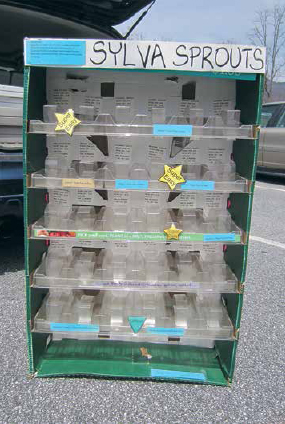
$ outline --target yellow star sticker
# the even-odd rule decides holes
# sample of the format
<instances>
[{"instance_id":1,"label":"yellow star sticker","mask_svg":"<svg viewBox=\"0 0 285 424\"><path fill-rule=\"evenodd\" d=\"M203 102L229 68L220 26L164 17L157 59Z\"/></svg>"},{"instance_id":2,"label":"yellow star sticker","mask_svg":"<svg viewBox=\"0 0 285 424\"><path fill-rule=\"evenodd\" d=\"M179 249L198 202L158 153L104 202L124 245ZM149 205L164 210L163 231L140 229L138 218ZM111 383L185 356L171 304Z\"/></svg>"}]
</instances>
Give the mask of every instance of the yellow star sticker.
<instances>
[{"instance_id":1,"label":"yellow star sticker","mask_svg":"<svg viewBox=\"0 0 285 424\"><path fill-rule=\"evenodd\" d=\"M176 186L178 184L185 182L185 180L181 174L182 166L182 165L177 166L173 168L169 166L165 165L164 166L164 175L159 178L159 181L167 183L170 189L173 190Z\"/></svg>"},{"instance_id":2,"label":"yellow star sticker","mask_svg":"<svg viewBox=\"0 0 285 424\"><path fill-rule=\"evenodd\" d=\"M68 135L72 136L75 126L77 126L81 121L74 116L74 112L72 109L68 109L66 113L64 114L59 113L55 113L58 122L55 131L65 131Z\"/></svg>"},{"instance_id":3,"label":"yellow star sticker","mask_svg":"<svg viewBox=\"0 0 285 424\"><path fill-rule=\"evenodd\" d=\"M177 229L176 229L175 225L172 223L171 227L167 229L164 230L164 233L166 233L167 239L168 240L175 239L173 240L178 240L179 238L179 236L182 231L183 230Z\"/></svg>"}]
</instances>

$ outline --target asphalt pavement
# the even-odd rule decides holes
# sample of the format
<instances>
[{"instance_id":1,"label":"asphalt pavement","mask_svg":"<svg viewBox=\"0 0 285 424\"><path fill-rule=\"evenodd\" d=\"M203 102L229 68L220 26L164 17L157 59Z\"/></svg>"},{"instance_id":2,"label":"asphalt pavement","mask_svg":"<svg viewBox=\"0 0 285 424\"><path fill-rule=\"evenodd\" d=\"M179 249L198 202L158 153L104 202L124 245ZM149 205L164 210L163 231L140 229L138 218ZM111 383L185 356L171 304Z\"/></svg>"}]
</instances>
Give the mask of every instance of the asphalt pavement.
<instances>
[{"instance_id":1,"label":"asphalt pavement","mask_svg":"<svg viewBox=\"0 0 285 424\"><path fill-rule=\"evenodd\" d=\"M231 388L185 384L117 380L60 378L56 379L27 379L27 362L25 328L25 300L22 238L15 240L11 243L0 246L0 370L0 423L46 424L133 423L263 423L272 424L285 423L284 350L284 327L285 239L285 179L263 178L258 181L255 195L246 287L235 375L234 381Z\"/></svg>"}]
</instances>

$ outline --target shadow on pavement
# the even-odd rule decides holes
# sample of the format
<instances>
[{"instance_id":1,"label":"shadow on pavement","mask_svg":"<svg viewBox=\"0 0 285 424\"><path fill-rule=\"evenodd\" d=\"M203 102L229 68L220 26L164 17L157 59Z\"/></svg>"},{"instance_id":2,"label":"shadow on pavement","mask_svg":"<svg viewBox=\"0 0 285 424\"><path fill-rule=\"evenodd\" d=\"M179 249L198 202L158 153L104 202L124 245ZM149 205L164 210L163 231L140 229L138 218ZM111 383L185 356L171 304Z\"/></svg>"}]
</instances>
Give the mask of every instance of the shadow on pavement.
<instances>
[{"instance_id":1,"label":"shadow on pavement","mask_svg":"<svg viewBox=\"0 0 285 424\"><path fill-rule=\"evenodd\" d=\"M18 231L16 231L17 235L11 238L2 240L0 238L0 275L6 272L16 272L24 269L24 244L23 229L23 225L15 223L16 226L19 225Z\"/></svg>"},{"instance_id":2,"label":"shadow on pavement","mask_svg":"<svg viewBox=\"0 0 285 424\"><path fill-rule=\"evenodd\" d=\"M257 181L263 182L268 184L272 184L281 185L285 186L285 175L283 175L277 174L279 175L269 174L257 173L256 178Z\"/></svg>"}]
</instances>

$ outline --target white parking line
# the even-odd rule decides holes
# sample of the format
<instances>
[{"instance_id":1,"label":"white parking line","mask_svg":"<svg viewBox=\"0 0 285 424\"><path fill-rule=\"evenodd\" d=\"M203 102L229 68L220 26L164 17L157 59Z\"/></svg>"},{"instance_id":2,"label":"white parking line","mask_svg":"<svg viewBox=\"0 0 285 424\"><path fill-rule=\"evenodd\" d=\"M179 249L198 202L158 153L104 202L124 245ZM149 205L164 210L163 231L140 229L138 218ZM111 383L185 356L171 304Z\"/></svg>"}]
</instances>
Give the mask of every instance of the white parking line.
<instances>
[{"instance_id":1,"label":"white parking line","mask_svg":"<svg viewBox=\"0 0 285 424\"><path fill-rule=\"evenodd\" d=\"M276 242L272 240L270 240L255 236L250 236L250 240L262 243L273 246L278 247L282 249L285 249L285 245L284 243Z\"/></svg>"},{"instance_id":2,"label":"white parking line","mask_svg":"<svg viewBox=\"0 0 285 424\"><path fill-rule=\"evenodd\" d=\"M255 184L255 187L258 188L262 189L273 190L278 191L285 192L285 189L283 189L275 188L270 185L266 186L262 186L257 184Z\"/></svg>"}]
</instances>

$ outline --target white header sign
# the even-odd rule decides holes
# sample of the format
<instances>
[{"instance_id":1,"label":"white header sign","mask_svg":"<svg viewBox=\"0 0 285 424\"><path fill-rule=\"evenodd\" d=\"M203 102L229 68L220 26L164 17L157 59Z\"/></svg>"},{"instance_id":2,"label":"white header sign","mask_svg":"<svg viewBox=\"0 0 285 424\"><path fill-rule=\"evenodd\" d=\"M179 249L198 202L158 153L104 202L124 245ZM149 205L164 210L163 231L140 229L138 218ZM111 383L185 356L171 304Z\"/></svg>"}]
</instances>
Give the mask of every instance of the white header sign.
<instances>
[{"instance_id":1,"label":"white header sign","mask_svg":"<svg viewBox=\"0 0 285 424\"><path fill-rule=\"evenodd\" d=\"M33 66L59 66L110 69L116 68L125 69L172 70L206 72L260 73L265 73L265 47L219 44L206 44L171 42L147 41L101 40L42 39L25 39L25 64Z\"/></svg>"}]
</instances>

